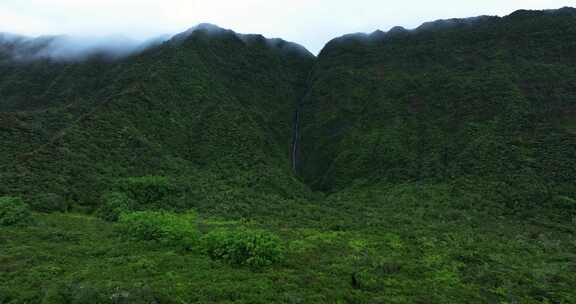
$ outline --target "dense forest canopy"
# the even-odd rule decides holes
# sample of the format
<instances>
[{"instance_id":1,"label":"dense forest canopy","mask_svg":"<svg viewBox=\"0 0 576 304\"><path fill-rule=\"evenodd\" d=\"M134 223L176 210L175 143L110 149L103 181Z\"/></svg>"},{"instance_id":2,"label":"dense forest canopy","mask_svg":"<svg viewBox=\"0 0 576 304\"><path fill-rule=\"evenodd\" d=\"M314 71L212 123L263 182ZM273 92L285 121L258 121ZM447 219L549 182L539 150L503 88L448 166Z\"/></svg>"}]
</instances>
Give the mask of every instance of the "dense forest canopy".
<instances>
[{"instance_id":1,"label":"dense forest canopy","mask_svg":"<svg viewBox=\"0 0 576 304\"><path fill-rule=\"evenodd\" d=\"M517 11L506 17L485 16L429 22L411 30L396 26L387 32L349 34L329 42L317 57L293 42L237 33L204 23L185 32L140 44L123 39L88 44L65 36L24 37L0 32L0 303L575 303L576 135L576 8L544 11Z\"/></svg>"}]
</instances>

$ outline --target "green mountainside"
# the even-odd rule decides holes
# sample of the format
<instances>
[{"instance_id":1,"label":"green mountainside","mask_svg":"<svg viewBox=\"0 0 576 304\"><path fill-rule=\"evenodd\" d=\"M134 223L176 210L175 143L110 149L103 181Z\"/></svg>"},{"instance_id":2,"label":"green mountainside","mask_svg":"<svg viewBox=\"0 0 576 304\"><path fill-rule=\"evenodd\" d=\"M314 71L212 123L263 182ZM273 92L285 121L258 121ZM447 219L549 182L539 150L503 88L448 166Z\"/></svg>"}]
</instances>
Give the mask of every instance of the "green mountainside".
<instances>
[{"instance_id":1,"label":"green mountainside","mask_svg":"<svg viewBox=\"0 0 576 304\"><path fill-rule=\"evenodd\" d=\"M2 78L0 85L1 103L2 170L0 191L9 194L55 193L76 204L97 205L99 196L113 180L122 177L149 175L166 175L181 179L193 189L192 195L217 194L243 188L258 194L266 193L288 197L304 195L305 189L291 173L288 156L291 141L293 107L303 93L307 76L314 57L298 46L282 41L267 40L258 35L240 36L233 32L208 25L201 25L166 42L119 61L111 61L97 54L81 62L62 62L48 58L22 62L6 61L0 67Z\"/></svg>"},{"instance_id":2,"label":"green mountainside","mask_svg":"<svg viewBox=\"0 0 576 304\"><path fill-rule=\"evenodd\" d=\"M447 20L427 23L412 31L396 28L388 33L378 32L345 36L331 41L321 53L312 76L311 91L304 102L302 136L302 173L308 183L319 189L334 191L345 188L354 183L371 184L382 182L446 181L466 178L499 181L517 188L525 184L540 191L557 191L575 194L576 142L576 87L573 80L576 75L576 45L573 41L576 36L575 9L565 9L547 12L519 11L505 18L487 17Z\"/></svg>"},{"instance_id":3,"label":"green mountainside","mask_svg":"<svg viewBox=\"0 0 576 304\"><path fill-rule=\"evenodd\" d=\"M0 33L0 304L48 303L365 303L576 303L576 8L544 11L519 11L507 16L432 21L412 30L396 27L387 32L347 35L330 41L316 58L300 45L256 35L245 35L203 23L171 38L139 45L117 40L118 48L81 51L64 47L67 36L26 37Z\"/></svg>"}]
</instances>

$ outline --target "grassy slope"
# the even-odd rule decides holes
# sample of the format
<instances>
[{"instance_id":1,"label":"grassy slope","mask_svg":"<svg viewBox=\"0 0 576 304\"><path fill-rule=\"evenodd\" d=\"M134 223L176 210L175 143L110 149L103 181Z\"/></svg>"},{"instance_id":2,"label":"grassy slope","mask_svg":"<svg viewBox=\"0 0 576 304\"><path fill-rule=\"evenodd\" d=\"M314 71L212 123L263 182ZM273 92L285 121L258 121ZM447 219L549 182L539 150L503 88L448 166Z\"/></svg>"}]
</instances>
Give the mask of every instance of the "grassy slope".
<instances>
[{"instance_id":1,"label":"grassy slope","mask_svg":"<svg viewBox=\"0 0 576 304\"><path fill-rule=\"evenodd\" d=\"M287 247L287 259L281 264L258 271L213 261L196 250L188 251L158 243L129 241L117 233L114 225L91 217L71 214L36 215L39 224L29 228L3 228L0 238L0 301L11 303L165 303L453 303L571 303L576 299L572 287L576 282L574 256L576 245L573 227L554 224L544 217L532 217L531 221L515 219L498 213L499 209L480 198L449 195L438 187L406 185L392 188L378 187L334 195L323 202L288 211L282 221L266 220L247 224L265 228L280 234ZM236 225L240 223L203 218L199 224L203 232L223 225Z\"/></svg>"}]
</instances>

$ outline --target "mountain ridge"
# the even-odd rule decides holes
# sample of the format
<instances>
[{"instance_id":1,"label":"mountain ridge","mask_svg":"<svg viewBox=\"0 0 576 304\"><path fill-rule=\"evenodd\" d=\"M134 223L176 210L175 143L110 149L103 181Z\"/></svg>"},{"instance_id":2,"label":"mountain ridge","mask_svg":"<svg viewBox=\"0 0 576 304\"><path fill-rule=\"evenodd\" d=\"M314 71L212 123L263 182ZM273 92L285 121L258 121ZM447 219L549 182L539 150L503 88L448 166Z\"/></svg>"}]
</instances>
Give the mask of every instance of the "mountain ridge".
<instances>
[{"instance_id":1,"label":"mountain ridge","mask_svg":"<svg viewBox=\"0 0 576 304\"><path fill-rule=\"evenodd\" d=\"M51 147L64 138L58 134L69 134L67 124L81 123L98 109L132 103L138 109L136 100L153 108L165 102L164 99L179 100L175 111L196 111L186 108L184 100L190 97L198 101L206 94L209 100L203 107L212 108L218 106L220 98L228 99L233 113L245 113L253 127L261 128L266 135L257 140L263 140L264 156L274 150L274 162L283 163L284 172L277 175L288 181L297 178L285 172L298 170L301 157L304 168L300 175L308 185L325 184L312 188L327 190L332 182L322 182L324 179L341 179L333 170L341 170L347 167L335 160L344 155L327 156L333 148L319 148L322 141L327 147L340 146L340 138L351 131L358 117L363 117L362 108L369 104L369 98L389 98L390 108L381 110L398 112L407 99L411 103L410 116L425 110L424 97L404 96L394 86L406 86L406 90L413 90L413 83L426 83L429 80L416 78L405 73L422 74L421 78L441 71L449 80L463 73L476 73L474 77L493 77L492 74L477 69L475 63L485 64L490 70L499 64L503 53L521 52L506 46L521 37L522 43L530 44L526 37L542 37L538 32L528 32L518 24L533 24L533 19L570 28L569 17L576 15L576 9L564 8L552 11L517 11L506 17L474 17L464 19L437 20L409 30L397 26L388 32L376 31L369 34L349 34L330 41L317 58L302 46L279 39L268 39L261 35L241 34L211 24L201 24L122 59L112 61L96 56L79 62L59 62L45 59L25 63L28 68L23 70L6 61L0 67L5 72L0 76L0 95L4 104L0 105L4 126L9 130L12 124L18 127L10 132L16 132L31 142L27 150L37 151L32 143L44 140L43 148ZM501 47L500 53L491 54L489 50L476 53L468 45L476 45L469 32L485 36L485 44L493 43ZM187 154L196 155L189 159L199 164L211 163L203 160L212 158L203 150L208 148L198 144L195 148L173 147L163 152L191 149ZM500 92L521 99L532 98L533 92L515 88L514 79L506 80L511 87ZM150 134L142 138L143 145L156 150L164 140L154 133L162 129L144 131ZM334 115L313 123L313 130L308 129L310 116L318 111L325 111L321 116ZM554 49L551 57L566 61L568 51ZM165 138L177 138L182 143L187 143L185 138L167 131L161 131ZM386 80L387 75L374 68L390 70L401 78ZM350 83L356 83L357 96L348 96ZM35 111L44 111L46 117L35 122ZM389 93L377 88L383 83L390 88ZM215 93L199 93L209 85ZM134 129L140 138L144 124ZM282 99L287 105L276 100L282 94L290 97ZM328 85L328 91L322 88L326 84L340 78L336 83ZM190 79L197 83L195 87L182 80ZM338 88L339 93L333 96L329 88ZM184 131L175 126L182 117L174 121L176 133ZM13 159L11 151L5 151L6 159ZM38 37L42 41L56 39L52 37ZM332 98L318 99L318 93ZM326 131L314 123L326 124ZM449 111L432 115L452 115ZM555 31L566 37L570 32ZM204 116L203 112L196 113L196 119ZM186 140L197 141L196 134ZM526 49L540 50L531 44ZM190 120L189 129L198 123ZM454 53L452 46L463 49ZM480 96L469 96L465 98L474 100ZM306 138L321 136L311 142ZM343 184L353 184L354 177ZM207 131L198 128L199 136ZM276 121L281 121L282 127L276 127ZM40 126L56 125L41 130ZM510 69L508 66L498 67L500 70ZM280 110L278 116L268 114ZM269 72L270 66L276 69L274 73ZM114 110L129 111L129 107ZM150 118L149 124L160 118ZM390 56L401 55L392 61ZM441 170L433 166L429 170Z\"/></svg>"},{"instance_id":2,"label":"mountain ridge","mask_svg":"<svg viewBox=\"0 0 576 304\"><path fill-rule=\"evenodd\" d=\"M576 211L576 18L571 8L558 13L518 11L513 17L433 22L416 31L401 28L336 38L316 57L296 45L205 25L126 57L90 56L75 60L37 59L10 63L0 49L0 303L57 303L80 304L107 303L365 303L576 303L575 225Z\"/></svg>"},{"instance_id":3,"label":"mountain ridge","mask_svg":"<svg viewBox=\"0 0 576 304\"><path fill-rule=\"evenodd\" d=\"M539 17L549 15L576 15L576 8L566 6L558 9L536 10L528 10L520 9L501 17L497 16L483 15L473 17L459 18L440 19L433 21L425 22L413 29L407 29L401 26L395 26L387 31L377 29L370 33L362 32L346 34L328 41L325 45L319 52L320 54L329 44L351 39L366 40L380 40L385 39L392 35L445 28L448 28L460 25L472 25L479 22L491 20L496 21L515 18L532 17ZM124 36L115 35L98 37L100 39L105 40L114 37L124 37L123 40L127 41L131 41L135 48L140 51L158 43L164 42L176 38L176 40L187 37L198 31L214 34L231 34L247 41L264 39L272 45L285 45L289 48L312 54L303 45L280 38L267 38L259 34L250 34L238 33L232 30L223 28L217 25L210 23L200 23L184 31L171 35L162 35L148 39L139 43ZM83 36L60 35L45 35L34 37L12 33L4 32L0 32L0 43L17 40L24 42L31 43L37 40L38 42L54 40L59 38L78 39ZM123 55L119 57L124 57L127 55Z\"/></svg>"}]
</instances>

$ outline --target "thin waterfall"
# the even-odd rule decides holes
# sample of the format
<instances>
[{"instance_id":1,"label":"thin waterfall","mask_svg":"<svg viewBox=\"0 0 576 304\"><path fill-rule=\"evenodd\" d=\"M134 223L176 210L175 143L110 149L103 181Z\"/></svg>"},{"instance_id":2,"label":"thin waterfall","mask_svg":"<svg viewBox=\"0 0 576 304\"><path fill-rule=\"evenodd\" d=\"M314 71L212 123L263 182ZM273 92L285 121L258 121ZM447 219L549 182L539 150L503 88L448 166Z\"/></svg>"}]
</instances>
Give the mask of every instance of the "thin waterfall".
<instances>
[{"instance_id":1,"label":"thin waterfall","mask_svg":"<svg viewBox=\"0 0 576 304\"><path fill-rule=\"evenodd\" d=\"M297 107L295 112L293 130L293 138L291 155L292 163L292 168L294 173L298 173L299 159L299 155L300 133L300 122L301 118L302 102Z\"/></svg>"},{"instance_id":2,"label":"thin waterfall","mask_svg":"<svg viewBox=\"0 0 576 304\"><path fill-rule=\"evenodd\" d=\"M294 114L293 129L293 139L291 149L291 154L292 168L294 173L297 174L299 173L300 163L300 156L301 128L301 123L304 106L305 102L308 98L311 92L312 75L314 69L311 69L308 75L306 82L306 89L304 93L297 104L296 109Z\"/></svg>"}]
</instances>

